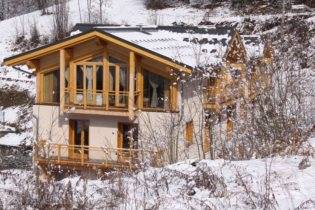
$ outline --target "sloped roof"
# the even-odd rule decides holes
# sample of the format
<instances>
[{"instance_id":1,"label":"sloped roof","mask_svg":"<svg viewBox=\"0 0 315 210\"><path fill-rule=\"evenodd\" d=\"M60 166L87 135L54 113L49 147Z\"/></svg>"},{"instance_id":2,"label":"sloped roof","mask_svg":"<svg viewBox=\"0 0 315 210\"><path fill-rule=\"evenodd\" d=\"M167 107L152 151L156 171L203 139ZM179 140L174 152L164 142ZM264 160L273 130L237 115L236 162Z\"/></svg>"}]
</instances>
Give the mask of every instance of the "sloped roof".
<instances>
[{"instance_id":1,"label":"sloped roof","mask_svg":"<svg viewBox=\"0 0 315 210\"><path fill-rule=\"evenodd\" d=\"M177 69L181 66L190 69L200 66L221 65L224 61L225 56L229 45L235 33L233 28L213 28L185 26L139 26L135 27L125 26L115 26L88 24L77 24L73 29L71 36L63 40L31 50L27 52L4 59L4 63L11 65L20 64L27 60L35 58L52 51L56 51L61 47L67 46L75 43L77 39L91 38L93 36L99 36L114 41L116 40L121 44L126 43L128 47L141 53L147 52L155 58L162 58L163 62L168 62L171 66L175 65ZM264 47L259 36L241 36L247 53L247 57L262 57Z\"/></svg>"},{"instance_id":2,"label":"sloped roof","mask_svg":"<svg viewBox=\"0 0 315 210\"><path fill-rule=\"evenodd\" d=\"M214 28L204 27L182 26L140 26L136 27L124 26L113 26L94 24L77 24L73 30L72 35L84 32L93 29L101 30L128 41L144 48L162 55L189 66L193 67L209 65L220 65L223 61L225 55L230 41L233 36L234 32L233 28ZM241 36L247 52L248 57L259 57L263 55L263 45L259 36Z\"/></svg>"},{"instance_id":3,"label":"sloped roof","mask_svg":"<svg viewBox=\"0 0 315 210\"><path fill-rule=\"evenodd\" d=\"M233 32L233 28L205 28L193 27L171 26L132 27L118 26L87 25L85 24L81 25L77 25L74 29L73 35L93 28L104 31L120 38L157 53L170 58L176 61L192 67L200 66L208 64L216 64L220 63L227 49L228 43L232 36Z\"/></svg>"}]
</instances>

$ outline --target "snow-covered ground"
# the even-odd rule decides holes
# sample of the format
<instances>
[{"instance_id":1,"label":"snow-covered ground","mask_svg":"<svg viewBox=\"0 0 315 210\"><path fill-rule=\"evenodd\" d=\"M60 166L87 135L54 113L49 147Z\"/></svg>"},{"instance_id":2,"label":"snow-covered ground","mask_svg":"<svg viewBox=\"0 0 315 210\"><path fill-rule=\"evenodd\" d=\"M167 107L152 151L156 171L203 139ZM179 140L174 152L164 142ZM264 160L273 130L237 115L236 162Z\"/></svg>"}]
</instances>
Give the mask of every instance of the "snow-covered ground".
<instances>
[{"instance_id":1,"label":"snow-covered ground","mask_svg":"<svg viewBox=\"0 0 315 210\"><path fill-rule=\"evenodd\" d=\"M135 173L122 173L116 172L103 174L103 179L87 180L76 175L45 185L45 191L39 191L49 200L51 205L56 205L67 202L63 199L67 197L75 207L85 205L95 209L113 208L122 209L170 209L174 210L193 209L315 209L315 157L309 157L309 167L302 169L298 167L303 157L299 156L280 157L242 161L204 160L195 163L191 160L160 168L151 168ZM37 191L35 191L33 174L29 171L14 170L0 172L0 188L1 198L4 208L17 208L22 201L21 194L29 207L35 207ZM310 141L315 146L315 138Z\"/></svg>"}]
</instances>

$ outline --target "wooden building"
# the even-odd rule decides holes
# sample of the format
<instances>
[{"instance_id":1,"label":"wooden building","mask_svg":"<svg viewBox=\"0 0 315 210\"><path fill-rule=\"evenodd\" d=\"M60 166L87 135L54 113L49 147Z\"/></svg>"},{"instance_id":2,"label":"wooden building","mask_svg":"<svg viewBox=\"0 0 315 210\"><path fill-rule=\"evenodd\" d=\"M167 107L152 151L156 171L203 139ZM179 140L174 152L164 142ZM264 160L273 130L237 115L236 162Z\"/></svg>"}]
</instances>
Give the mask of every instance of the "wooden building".
<instances>
[{"instance_id":1,"label":"wooden building","mask_svg":"<svg viewBox=\"0 0 315 210\"><path fill-rule=\"evenodd\" d=\"M77 24L74 28L71 36L61 41L4 59L4 65L9 66L27 65L36 74L36 103L33 107L34 111L34 138L36 143L34 160L43 165L50 163L65 166L75 166L101 168L118 167L134 167L141 162L148 162L154 165L158 165L166 161L172 162L189 157L195 157L199 146L197 133L204 133L202 110L218 112L224 107L233 107L237 99L242 96L250 97L250 90L240 82L245 79L247 58L252 57L262 60L267 56L266 49L258 36L242 36L231 28L209 28L180 26L134 27L112 27L103 25ZM198 69L206 69L211 66L216 66L220 76L213 79L211 75L204 78ZM201 95L194 92L196 74L203 82ZM227 136L233 131L233 123L227 117ZM203 147L212 147L204 141ZM176 132L176 140L172 140Z\"/></svg>"}]
</instances>

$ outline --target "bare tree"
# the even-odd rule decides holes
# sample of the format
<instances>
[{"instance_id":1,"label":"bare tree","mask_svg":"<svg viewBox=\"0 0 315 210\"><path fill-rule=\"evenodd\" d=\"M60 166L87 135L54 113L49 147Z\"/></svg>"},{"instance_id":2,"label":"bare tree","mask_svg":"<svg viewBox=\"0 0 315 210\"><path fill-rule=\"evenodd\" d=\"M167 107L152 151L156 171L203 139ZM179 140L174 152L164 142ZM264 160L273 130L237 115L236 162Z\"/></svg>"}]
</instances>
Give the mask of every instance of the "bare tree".
<instances>
[{"instance_id":1,"label":"bare tree","mask_svg":"<svg viewBox=\"0 0 315 210\"><path fill-rule=\"evenodd\" d=\"M48 13L47 9L48 5L48 0L36 0L37 6L39 10L40 8L42 15L46 15Z\"/></svg>"},{"instance_id":2,"label":"bare tree","mask_svg":"<svg viewBox=\"0 0 315 210\"><path fill-rule=\"evenodd\" d=\"M70 30L69 27L69 9L67 4L67 0L55 0L54 12L53 21L53 40L56 41L65 38L68 34Z\"/></svg>"}]
</instances>

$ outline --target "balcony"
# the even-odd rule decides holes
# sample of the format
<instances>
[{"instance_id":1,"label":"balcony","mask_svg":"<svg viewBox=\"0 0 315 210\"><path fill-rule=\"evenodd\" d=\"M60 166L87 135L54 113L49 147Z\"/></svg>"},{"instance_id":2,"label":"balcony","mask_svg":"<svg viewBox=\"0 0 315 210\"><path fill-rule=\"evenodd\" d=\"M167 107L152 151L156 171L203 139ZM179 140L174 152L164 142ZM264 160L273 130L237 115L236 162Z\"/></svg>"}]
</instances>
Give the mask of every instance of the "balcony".
<instances>
[{"instance_id":1,"label":"balcony","mask_svg":"<svg viewBox=\"0 0 315 210\"><path fill-rule=\"evenodd\" d=\"M129 96L129 91L107 91L99 90L77 89L71 89L65 88L65 108L71 110L71 113L85 113L93 111L93 113L107 114L110 115L129 116L128 110L129 104L130 103ZM138 99L140 95L140 91L134 91L134 100L130 101L134 103L129 105L135 110L139 110L138 103Z\"/></svg>"},{"instance_id":2,"label":"balcony","mask_svg":"<svg viewBox=\"0 0 315 210\"><path fill-rule=\"evenodd\" d=\"M99 147L79 145L53 144L42 144L44 143L35 145L35 152L34 159L37 163L46 165L47 164L52 164L62 166L84 167L88 167L104 169L116 169L120 168L129 169L135 169L141 165L142 163L146 163L152 166L161 166L163 162L162 159L163 157L162 152L152 151L153 150L137 149L114 148L104 147Z\"/></svg>"}]
</instances>

